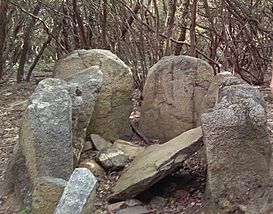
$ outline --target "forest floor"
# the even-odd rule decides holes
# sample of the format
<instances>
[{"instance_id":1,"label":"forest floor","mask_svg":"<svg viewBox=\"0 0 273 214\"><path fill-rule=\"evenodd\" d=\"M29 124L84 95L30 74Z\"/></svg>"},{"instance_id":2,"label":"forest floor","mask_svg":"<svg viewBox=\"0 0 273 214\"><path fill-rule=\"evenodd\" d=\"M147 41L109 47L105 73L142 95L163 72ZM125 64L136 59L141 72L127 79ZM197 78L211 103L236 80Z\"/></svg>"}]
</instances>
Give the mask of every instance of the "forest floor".
<instances>
[{"instance_id":1,"label":"forest floor","mask_svg":"<svg viewBox=\"0 0 273 214\"><path fill-rule=\"evenodd\" d=\"M204 198L206 174L206 166L205 161L202 155L196 154L186 161L182 168L178 169L173 174L168 176L159 182L143 194L139 195L138 198L147 203L146 208L152 213L156 214L160 213L164 214L183 213L200 214L205 213L204 208ZM14 81L10 81L4 85L0 85L0 171L0 184L3 179L4 174L14 146L18 141L20 122L26 105L26 101L37 85L37 80L41 77L37 77L31 82L18 84ZM108 205L107 198L110 192L111 187L120 174L119 172L108 174L103 177L98 178L99 184L97 192L98 199L95 204L97 214L109 213L107 210ZM15 204L14 195L0 195L0 214L26 213ZM270 135L272 145L273 115L273 99L268 99L271 97L269 87L261 87L261 90L267 101L268 122ZM155 196L159 196L164 199L163 204L149 203L149 200Z\"/></svg>"}]
</instances>

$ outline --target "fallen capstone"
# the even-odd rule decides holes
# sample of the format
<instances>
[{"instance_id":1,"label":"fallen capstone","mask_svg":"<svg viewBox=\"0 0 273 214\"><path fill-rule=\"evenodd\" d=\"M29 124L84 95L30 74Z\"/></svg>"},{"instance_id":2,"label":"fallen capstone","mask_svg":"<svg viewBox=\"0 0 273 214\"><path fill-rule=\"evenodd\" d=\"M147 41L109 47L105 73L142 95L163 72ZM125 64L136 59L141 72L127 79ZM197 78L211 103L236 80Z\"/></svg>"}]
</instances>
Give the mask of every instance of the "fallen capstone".
<instances>
[{"instance_id":1,"label":"fallen capstone","mask_svg":"<svg viewBox=\"0 0 273 214\"><path fill-rule=\"evenodd\" d=\"M63 194L54 213L57 214L86 214L93 213L94 205L94 199L95 199L97 179L95 177L88 169L84 168L76 168L70 178L67 185L64 190Z\"/></svg>"},{"instance_id":2,"label":"fallen capstone","mask_svg":"<svg viewBox=\"0 0 273 214\"><path fill-rule=\"evenodd\" d=\"M81 97L82 101L79 105L73 105L72 120L73 118L73 143L74 165L76 166L80 158L80 155L84 146L86 135L86 131L93 113L96 101L102 85L103 79L103 75L97 66L95 66L85 69L70 76L65 79L68 83L76 87L75 98Z\"/></svg>"},{"instance_id":3,"label":"fallen capstone","mask_svg":"<svg viewBox=\"0 0 273 214\"><path fill-rule=\"evenodd\" d=\"M101 165L106 169L110 171L120 170L120 169L124 168L129 161L129 156L128 156L121 150L114 146L110 146L112 147L107 147L101 150L97 153L96 158L97 162Z\"/></svg>"},{"instance_id":4,"label":"fallen capstone","mask_svg":"<svg viewBox=\"0 0 273 214\"><path fill-rule=\"evenodd\" d=\"M139 154L143 152L145 149L146 148L133 143L120 139L117 139L114 143L113 145L121 150L127 155L131 157L135 157Z\"/></svg>"},{"instance_id":5,"label":"fallen capstone","mask_svg":"<svg viewBox=\"0 0 273 214\"><path fill-rule=\"evenodd\" d=\"M95 107L88 129L88 135L93 134L97 134L109 141L113 141L119 138L127 138L131 136L131 130L129 120L129 118L132 108L131 100L132 96L133 81L130 68L121 60L115 55L107 50L93 49L91 50L77 50L68 55L56 63L54 71L56 77L64 79L71 75L79 72L92 66L99 66L99 68L103 74L103 83Z\"/></svg>"},{"instance_id":6,"label":"fallen capstone","mask_svg":"<svg viewBox=\"0 0 273 214\"><path fill-rule=\"evenodd\" d=\"M159 61L148 71L148 75L144 86L141 118L139 124L139 128L142 134L151 139L158 139L163 142L167 141L190 129L194 128L200 125L200 115L205 110L201 108L205 96L214 74L211 66L203 60L187 56L167 56L169 57L164 57Z\"/></svg>"},{"instance_id":7,"label":"fallen capstone","mask_svg":"<svg viewBox=\"0 0 273 214\"><path fill-rule=\"evenodd\" d=\"M210 197L211 207L210 213L270 213L265 211L272 206L273 197L269 172L271 155L271 149L267 127L266 110L264 101L258 89L240 80L235 80L231 74L224 74L225 76L216 78L224 80L222 86L218 91L218 104L213 108L202 115L202 127L204 135L204 143L206 148L207 164L207 192Z\"/></svg>"},{"instance_id":8,"label":"fallen capstone","mask_svg":"<svg viewBox=\"0 0 273 214\"><path fill-rule=\"evenodd\" d=\"M144 152L138 155L124 172L119 179L115 185L112 189L113 193L109 198L111 202L124 200L135 197L137 195L150 187L158 181L163 178L167 175L172 172L173 169L180 165L190 156L199 149L202 145L202 132L201 127L190 130L163 144L155 144L150 146L146 148Z\"/></svg>"},{"instance_id":9,"label":"fallen capstone","mask_svg":"<svg viewBox=\"0 0 273 214\"><path fill-rule=\"evenodd\" d=\"M35 214L43 214L54 213L54 209L55 210L63 192L65 187L66 187L67 183L65 180L51 177L42 177L38 179L37 179L35 183L35 187L32 194L32 213Z\"/></svg>"}]
</instances>

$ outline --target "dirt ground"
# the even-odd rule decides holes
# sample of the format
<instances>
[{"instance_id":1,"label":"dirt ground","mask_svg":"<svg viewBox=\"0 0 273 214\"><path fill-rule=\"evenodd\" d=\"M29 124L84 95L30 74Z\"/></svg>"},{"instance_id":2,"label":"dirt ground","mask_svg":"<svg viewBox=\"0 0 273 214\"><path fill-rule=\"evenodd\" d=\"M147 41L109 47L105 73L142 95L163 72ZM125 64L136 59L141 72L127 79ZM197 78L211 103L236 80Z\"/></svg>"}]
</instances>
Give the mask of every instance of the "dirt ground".
<instances>
[{"instance_id":1,"label":"dirt ground","mask_svg":"<svg viewBox=\"0 0 273 214\"><path fill-rule=\"evenodd\" d=\"M184 166L154 186L144 195L137 196L144 201L148 201L153 197L157 195L165 198L165 206L159 210L154 208L150 205L146 205L150 212L151 213L202 213L203 205L203 200L205 188L206 169L204 160L197 154L184 164ZM37 84L37 79L35 79L31 82L18 84L14 81L10 81L4 85L0 85L0 155L0 182L2 181L8 161L12 154L13 147L18 141L18 137L21 118L26 105L27 98L31 95ZM98 193L97 192L98 199L95 204L97 211L94 213L108 213L107 208L108 204L107 199L110 189L114 182L119 176L119 172L105 175L104 177L98 178L99 182ZM14 202L14 195L5 196L0 194L0 214L24 213ZM273 101L272 96L268 95L270 92L268 87L262 87L261 90L267 100L268 122L271 139L272 141L273 119Z\"/></svg>"}]
</instances>

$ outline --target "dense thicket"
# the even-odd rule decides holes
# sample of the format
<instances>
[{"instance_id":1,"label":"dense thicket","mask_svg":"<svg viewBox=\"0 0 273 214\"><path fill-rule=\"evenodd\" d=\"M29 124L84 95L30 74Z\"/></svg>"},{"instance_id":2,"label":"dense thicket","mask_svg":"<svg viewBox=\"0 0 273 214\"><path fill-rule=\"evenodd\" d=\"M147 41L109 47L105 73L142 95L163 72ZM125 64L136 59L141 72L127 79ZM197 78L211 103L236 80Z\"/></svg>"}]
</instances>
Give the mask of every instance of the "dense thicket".
<instances>
[{"instance_id":1,"label":"dense thicket","mask_svg":"<svg viewBox=\"0 0 273 214\"><path fill-rule=\"evenodd\" d=\"M1 0L0 5L0 77L2 82L17 71L17 82L24 80L30 80L32 72L38 66L40 70L45 70L51 64L65 54L80 48L88 49L95 48L109 49L116 54L132 68L136 84L141 88L146 77L148 68L164 56L185 54L205 59L212 65L216 73L222 70L228 70L238 74L247 81L254 84L261 84L264 79L264 74L270 63L272 50L273 28L273 14L272 10L273 0L134 0L37 0Z\"/></svg>"}]
</instances>

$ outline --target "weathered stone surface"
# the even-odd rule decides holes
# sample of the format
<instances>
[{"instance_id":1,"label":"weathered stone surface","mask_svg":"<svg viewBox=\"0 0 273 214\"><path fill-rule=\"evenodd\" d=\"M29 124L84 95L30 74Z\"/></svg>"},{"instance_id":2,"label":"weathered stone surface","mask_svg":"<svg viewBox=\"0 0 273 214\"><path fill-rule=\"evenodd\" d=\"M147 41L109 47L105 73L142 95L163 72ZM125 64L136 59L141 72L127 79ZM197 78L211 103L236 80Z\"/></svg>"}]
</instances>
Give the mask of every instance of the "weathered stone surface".
<instances>
[{"instance_id":1,"label":"weathered stone surface","mask_svg":"<svg viewBox=\"0 0 273 214\"><path fill-rule=\"evenodd\" d=\"M73 105L73 113L72 111L73 119L73 148L74 160L78 163L84 144L86 135L86 131L93 113L96 101L101 88L103 79L103 73L99 70L97 66L93 66L76 73L70 76L65 79L68 83L76 88L75 96L71 97L74 98L73 103L79 103L79 105ZM76 102L77 98L82 98L82 102Z\"/></svg>"},{"instance_id":2,"label":"weathered stone surface","mask_svg":"<svg viewBox=\"0 0 273 214\"><path fill-rule=\"evenodd\" d=\"M94 134L91 134L91 139L93 144L96 149L97 150L99 151L105 148L113 146L112 145L112 143L108 142L110 141L107 141L98 135Z\"/></svg>"},{"instance_id":3,"label":"weathered stone surface","mask_svg":"<svg viewBox=\"0 0 273 214\"><path fill-rule=\"evenodd\" d=\"M186 56L170 56L168 57L164 57L149 70L145 85L143 94L142 111L139 128L142 133L149 138L156 139L160 139L163 143L192 128L197 127L200 123L201 105L208 89L213 76L213 70L211 66L202 60Z\"/></svg>"},{"instance_id":4,"label":"weathered stone surface","mask_svg":"<svg viewBox=\"0 0 273 214\"><path fill-rule=\"evenodd\" d=\"M114 142L114 144L113 145L121 150L127 155L132 157L136 157L138 154L142 153L145 149L145 147L140 146L124 140L118 139Z\"/></svg>"},{"instance_id":5,"label":"weathered stone surface","mask_svg":"<svg viewBox=\"0 0 273 214\"><path fill-rule=\"evenodd\" d=\"M87 151L92 150L94 148L92 142L90 141L85 141L82 151L83 153Z\"/></svg>"},{"instance_id":6,"label":"weathered stone surface","mask_svg":"<svg viewBox=\"0 0 273 214\"><path fill-rule=\"evenodd\" d=\"M20 131L20 136L19 140L22 153L26 160L26 165L31 179L33 183L37 177L50 176L58 178L68 179L73 171L72 136L72 102L71 97L67 89L66 90L67 85L65 81L54 79L47 79L40 82L35 91L29 99L29 104L25 112Z\"/></svg>"},{"instance_id":7,"label":"weathered stone surface","mask_svg":"<svg viewBox=\"0 0 273 214\"><path fill-rule=\"evenodd\" d=\"M116 212L116 214L133 214L131 213L136 214L147 214L151 213L147 210L147 208L143 206L136 206L132 207L128 207L124 209L122 209Z\"/></svg>"},{"instance_id":8,"label":"weathered stone surface","mask_svg":"<svg viewBox=\"0 0 273 214\"><path fill-rule=\"evenodd\" d=\"M67 183L65 180L51 177L44 177L37 179L34 186L35 186L34 190L32 194L32 213L35 214L43 214L54 213L54 209L55 210L63 192L65 187L66 187Z\"/></svg>"},{"instance_id":9,"label":"weathered stone surface","mask_svg":"<svg viewBox=\"0 0 273 214\"><path fill-rule=\"evenodd\" d=\"M31 206L31 200L32 202L31 196L33 185L30 181L30 177L27 170L24 156L22 154L22 150L20 146L20 144L16 144L13 150L13 154L8 164L4 178L3 182L0 186L0 192L6 194L10 193L14 191L15 193L16 199L16 203L20 206L24 205L29 206Z\"/></svg>"},{"instance_id":10,"label":"weathered stone surface","mask_svg":"<svg viewBox=\"0 0 273 214\"><path fill-rule=\"evenodd\" d=\"M90 170L94 175L98 177L104 175L105 173L104 169L95 161L91 159L87 159L83 161L79 164L79 167L84 168L86 168Z\"/></svg>"},{"instance_id":11,"label":"weathered stone surface","mask_svg":"<svg viewBox=\"0 0 273 214\"><path fill-rule=\"evenodd\" d=\"M124 152L114 146L112 146L103 149L99 151L96 157L96 160L106 169L110 171L119 170L125 167L126 165L129 161L129 157L123 153Z\"/></svg>"},{"instance_id":12,"label":"weathered stone surface","mask_svg":"<svg viewBox=\"0 0 273 214\"><path fill-rule=\"evenodd\" d=\"M128 118L131 111L131 98L133 82L131 72L128 66L127 66L114 54L107 50L91 49L93 50L78 50L73 52L57 63L55 67L55 75L60 78L64 79L72 74L76 73L91 66L98 65L100 70L103 72L103 83L88 130L88 134L98 134L107 140L113 140L120 138L131 136L131 131Z\"/></svg>"},{"instance_id":13,"label":"weathered stone surface","mask_svg":"<svg viewBox=\"0 0 273 214\"><path fill-rule=\"evenodd\" d=\"M118 201L130 198L132 198L146 189L150 187L169 173L176 167L182 163L188 157L195 152L201 147L202 143L201 139L202 137L202 131L200 127L193 129L188 131L180 135L175 138L164 144L158 145L152 145L146 148L146 149L142 154L138 155L130 165L121 176L113 188L113 194L109 197L110 201Z\"/></svg>"},{"instance_id":14,"label":"weathered stone surface","mask_svg":"<svg viewBox=\"0 0 273 214\"><path fill-rule=\"evenodd\" d=\"M144 204L140 201L135 199L128 199L128 200L115 203L111 204L108 205L107 209L110 214L115 214L120 210L124 209L128 207L131 207L143 205Z\"/></svg>"},{"instance_id":15,"label":"weathered stone surface","mask_svg":"<svg viewBox=\"0 0 273 214\"><path fill-rule=\"evenodd\" d=\"M207 189L211 197L212 207L211 213L225 213L234 212L241 209L241 205L254 207L260 197L266 192L270 177L269 169L271 154L271 150L267 128L265 104L258 90L252 86L242 83L238 80L231 84L227 84L220 88L218 97L219 103L212 109L202 115L202 127L204 135L204 141L206 149L208 167L207 174L208 172ZM228 79L233 81L234 77L230 75L224 77L225 83ZM262 213L258 210L249 213Z\"/></svg>"},{"instance_id":16,"label":"weathered stone surface","mask_svg":"<svg viewBox=\"0 0 273 214\"><path fill-rule=\"evenodd\" d=\"M217 74L212 80L204 99L202 103L202 112L204 112L209 109L214 107L219 101L219 92L223 87L228 86L242 84L246 84L246 82L234 76L229 72L224 72Z\"/></svg>"},{"instance_id":17,"label":"weathered stone surface","mask_svg":"<svg viewBox=\"0 0 273 214\"><path fill-rule=\"evenodd\" d=\"M96 190L96 185L97 181L93 174L87 169L83 168L76 168L71 176L67 185L65 188L61 198L57 207L54 213L57 214L87 214L92 213L93 209L94 201Z\"/></svg>"}]
</instances>

